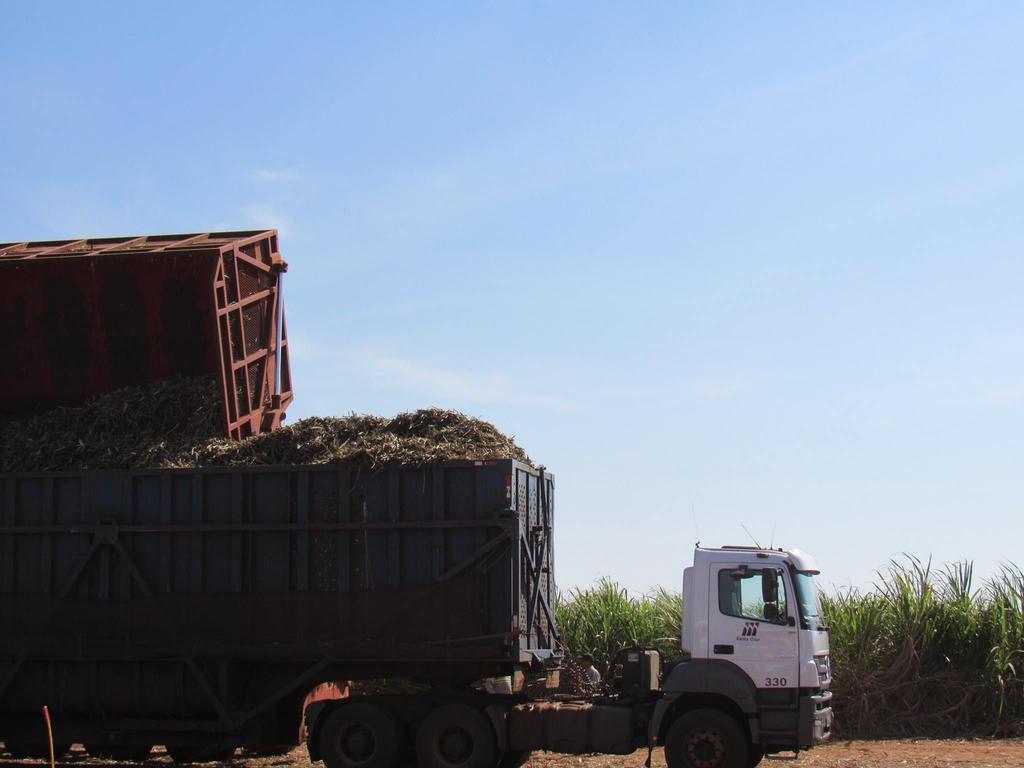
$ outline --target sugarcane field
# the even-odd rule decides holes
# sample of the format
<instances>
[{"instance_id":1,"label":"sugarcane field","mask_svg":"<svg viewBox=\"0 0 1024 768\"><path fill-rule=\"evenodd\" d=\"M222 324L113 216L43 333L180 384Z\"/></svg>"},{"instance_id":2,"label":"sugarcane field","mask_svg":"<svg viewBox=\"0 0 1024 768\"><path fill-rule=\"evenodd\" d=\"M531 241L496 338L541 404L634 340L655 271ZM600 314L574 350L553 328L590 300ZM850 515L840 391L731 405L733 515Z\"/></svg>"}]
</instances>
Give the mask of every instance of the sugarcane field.
<instances>
[{"instance_id":1,"label":"sugarcane field","mask_svg":"<svg viewBox=\"0 0 1024 768\"><path fill-rule=\"evenodd\" d=\"M1021 201L1024 188L1023 5L550 4L72 3L7 5L0 61L0 768L217 768L1006 768L1024 765L1024 333Z\"/></svg>"}]
</instances>

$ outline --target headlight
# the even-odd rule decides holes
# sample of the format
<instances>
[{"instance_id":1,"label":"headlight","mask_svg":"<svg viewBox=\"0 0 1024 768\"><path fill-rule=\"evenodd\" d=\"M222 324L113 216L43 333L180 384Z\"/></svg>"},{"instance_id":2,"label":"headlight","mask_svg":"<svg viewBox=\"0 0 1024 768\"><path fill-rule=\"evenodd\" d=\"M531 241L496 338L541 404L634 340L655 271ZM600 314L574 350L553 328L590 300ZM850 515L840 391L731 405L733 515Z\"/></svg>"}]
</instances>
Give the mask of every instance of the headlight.
<instances>
[{"instance_id":1,"label":"headlight","mask_svg":"<svg viewBox=\"0 0 1024 768\"><path fill-rule=\"evenodd\" d=\"M820 656L816 656L814 660L816 665L819 681L823 682L831 678L830 660L828 654Z\"/></svg>"}]
</instances>

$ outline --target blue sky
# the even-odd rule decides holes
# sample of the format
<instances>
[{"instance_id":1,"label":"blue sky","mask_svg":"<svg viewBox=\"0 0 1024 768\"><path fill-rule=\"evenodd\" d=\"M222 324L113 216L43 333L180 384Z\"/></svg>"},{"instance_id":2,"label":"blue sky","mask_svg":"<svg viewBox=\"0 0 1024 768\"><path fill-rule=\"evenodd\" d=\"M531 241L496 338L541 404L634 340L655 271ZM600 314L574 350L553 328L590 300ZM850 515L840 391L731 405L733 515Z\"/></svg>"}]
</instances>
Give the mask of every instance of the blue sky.
<instances>
[{"instance_id":1,"label":"blue sky","mask_svg":"<svg viewBox=\"0 0 1024 768\"><path fill-rule=\"evenodd\" d=\"M748 543L743 524L759 539L812 551L835 584L865 585L889 558L905 551L942 561L972 558L982 576L1019 555L1024 525L1024 236L1021 229L1024 194L1024 7L1017 4L814 4L762 7L742 3L176 4L55 4L4 8L0 54L0 240L278 226L288 262L287 299L297 398L290 417L445 406L488 418L513 435L558 478L558 580L567 588L607 575L634 589L678 584L694 543Z\"/></svg>"}]
</instances>

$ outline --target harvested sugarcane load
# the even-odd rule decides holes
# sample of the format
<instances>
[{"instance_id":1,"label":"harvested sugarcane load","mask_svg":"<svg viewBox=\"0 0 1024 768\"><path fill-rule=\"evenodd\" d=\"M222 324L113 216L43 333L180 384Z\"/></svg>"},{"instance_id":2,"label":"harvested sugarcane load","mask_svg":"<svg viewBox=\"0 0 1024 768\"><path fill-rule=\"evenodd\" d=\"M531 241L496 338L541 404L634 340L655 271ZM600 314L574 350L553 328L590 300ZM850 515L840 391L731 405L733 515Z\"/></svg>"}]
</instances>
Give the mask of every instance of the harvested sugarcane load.
<instances>
[{"instance_id":1,"label":"harvested sugarcane load","mask_svg":"<svg viewBox=\"0 0 1024 768\"><path fill-rule=\"evenodd\" d=\"M79 406L58 408L0 425L0 471L28 472L100 469L160 468L181 461L202 446L223 434L215 381L204 378L187 378L122 389L96 396Z\"/></svg>"},{"instance_id":2,"label":"harvested sugarcane load","mask_svg":"<svg viewBox=\"0 0 1024 768\"><path fill-rule=\"evenodd\" d=\"M223 437L215 381L193 377L128 388L100 395L81 406L57 409L0 426L0 472L25 472L112 469L190 468L224 466L301 465L352 462L371 467L387 464L418 465L457 460L513 459L530 463L524 450L490 423L454 411L434 408L399 414L393 418L354 414L344 417L312 417L251 438L233 441Z\"/></svg>"},{"instance_id":3,"label":"harvested sugarcane load","mask_svg":"<svg viewBox=\"0 0 1024 768\"><path fill-rule=\"evenodd\" d=\"M182 457L184 464L170 463L166 466L228 466L325 464L354 462L372 467L389 463L419 465L458 460L514 459L532 465L524 450L490 423L452 410L430 408L399 414L392 418L354 414L344 417L309 417L274 431L241 441L212 440L197 450Z\"/></svg>"}]
</instances>

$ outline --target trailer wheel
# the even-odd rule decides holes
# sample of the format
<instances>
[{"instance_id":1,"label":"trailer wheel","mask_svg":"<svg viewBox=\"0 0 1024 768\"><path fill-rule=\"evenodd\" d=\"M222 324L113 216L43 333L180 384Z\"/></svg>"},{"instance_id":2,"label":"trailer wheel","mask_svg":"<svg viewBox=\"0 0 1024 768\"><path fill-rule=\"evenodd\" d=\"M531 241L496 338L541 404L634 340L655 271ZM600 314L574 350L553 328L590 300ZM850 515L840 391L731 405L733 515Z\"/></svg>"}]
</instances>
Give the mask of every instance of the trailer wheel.
<instances>
[{"instance_id":1,"label":"trailer wheel","mask_svg":"<svg viewBox=\"0 0 1024 768\"><path fill-rule=\"evenodd\" d=\"M85 744L85 749L92 758L108 761L119 762L144 762L148 757L152 749L150 745L91 745Z\"/></svg>"},{"instance_id":2,"label":"trailer wheel","mask_svg":"<svg viewBox=\"0 0 1024 768\"><path fill-rule=\"evenodd\" d=\"M403 738L396 719L387 709L367 703L354 703L341 705L328 715L326 720L319 729L318 743L320 756L328 768L392 768L396 763L403 747Z\"/></svg>"},{"instance_id":3,"label":"trailer wheel","mask_svg":"<svg viewBox=\"0 0 1024 768\"><path fill-rule=\"evenodd\" d=\"M749 768L750 751L746 735L734 719L720 710L706 708L692 711L683 715L671 726L666 737L664 750L668 768Z\"/></svg>"},{"instance_id":4,"label":"trailer wheel","mask_svg":"<svg viewBox=\"0 0 1024 768\"><path fill-rule=\"evenodd\" d=\"M419 768L493 768L498 758L495 735L486 718L477 710L462 704L449 704L436 709L426 716L417 729L415 743Z\"/></svg>"},{"instance_id":5,"label":"trailer wheel","mask_svg":"<svg viewBox=\"0 0 1024 768\"><path fill-rule=\"evenodd\" d=\"M50 761L50 749L47 743L20 743L7 741L4 746L12 759L36 759ZM54 760L61 760L70 750L71 744L60 744L54 743Z\"/></svg>"},{"instance_id":6,"label":"trailer wheel","mask_svg":"<svg viewBox=\"0 0 1024 768\"><path fill-rule=\"evenodd\" d=\"M218 747L213 749L201 746L191 746L167 745L166 751L174 762L180 765L198 763L219 763L228 762L235 753L236 747Z\"/></svg>"}]
</instances>

